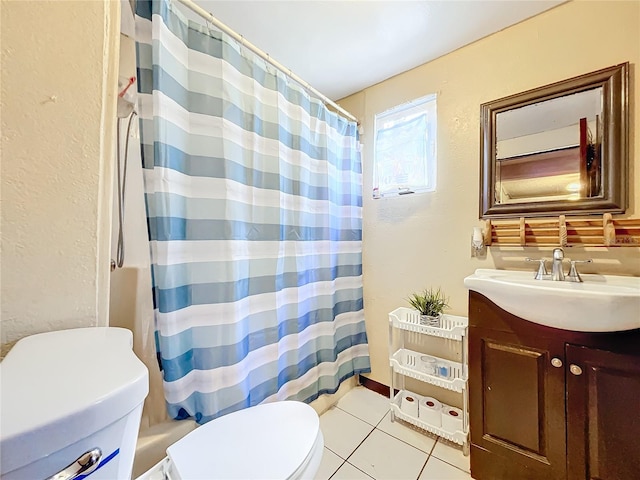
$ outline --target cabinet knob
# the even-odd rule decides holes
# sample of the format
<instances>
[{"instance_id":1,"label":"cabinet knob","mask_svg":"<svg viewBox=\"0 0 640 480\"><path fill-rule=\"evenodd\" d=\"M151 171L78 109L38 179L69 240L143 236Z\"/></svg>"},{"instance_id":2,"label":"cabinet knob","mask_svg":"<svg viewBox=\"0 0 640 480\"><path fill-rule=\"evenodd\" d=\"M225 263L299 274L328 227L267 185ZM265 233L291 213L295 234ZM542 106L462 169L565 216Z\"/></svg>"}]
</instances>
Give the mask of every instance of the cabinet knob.
<instances>
[{"instance_id":1,"label":"cabinet knob","mask_svg":"<svg viewBox=\"0 0 640 480\"><path fill-rule=\"evenodd\" d=\"M582 374L582 368L577 365L574 364L570 365L570 372L574 375L578 376Z\"/></svg>"},{"instance_id":2,"label":"cabinet knob","mask_svg":"<svg viewBox=\"0 0 640 480\"><path fill-rule=\"evenodd\" d=\"M554 367L558 368L562 367L563 363L562 360L556 357L551 360L551 365Z\"/></svg>"}]
</instances>

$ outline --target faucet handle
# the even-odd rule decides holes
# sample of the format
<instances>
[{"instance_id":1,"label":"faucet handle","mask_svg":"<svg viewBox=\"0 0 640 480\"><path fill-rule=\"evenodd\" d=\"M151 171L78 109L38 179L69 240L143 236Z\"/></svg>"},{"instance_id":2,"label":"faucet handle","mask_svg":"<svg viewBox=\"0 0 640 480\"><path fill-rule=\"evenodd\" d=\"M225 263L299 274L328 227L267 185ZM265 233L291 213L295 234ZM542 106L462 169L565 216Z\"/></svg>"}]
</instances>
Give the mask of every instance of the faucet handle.
<instances>
[{"instance_id":1,"label":"faucet handle","mask_svg":"<svg viewBox=\"0 0 640 480\"><path fill-rule=\"evenodd\" d=\"M593 261L594 260L590 259L585 260L570 260L570 269L565 279L566 281L577 282L583 282L578 271L577 272L576 263L592 263Z\"/></svg>"},{"instance_id":2,"label":"faucet handle","mask_svg":"<svg viewBox=\"0 0 640 480\"><path fill-rule=\"evenodd\" d=\"M545 263L546 259L543 258L539 259L534 259L526 257L524 261L531 262L539 262L538 270L534 278L534 279L538 280L542 280L544 275L548 275L548 274Z\"/></svg>"}]
</instances>

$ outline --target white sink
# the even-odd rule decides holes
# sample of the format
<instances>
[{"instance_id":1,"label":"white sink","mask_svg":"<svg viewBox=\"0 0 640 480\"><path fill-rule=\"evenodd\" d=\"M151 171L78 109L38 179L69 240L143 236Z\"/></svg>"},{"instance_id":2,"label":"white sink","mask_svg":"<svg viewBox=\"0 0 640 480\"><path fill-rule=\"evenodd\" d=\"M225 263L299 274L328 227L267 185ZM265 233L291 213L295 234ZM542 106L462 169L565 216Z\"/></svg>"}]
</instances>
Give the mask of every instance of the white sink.
<instances>
[{"instance_id":1,"label":"white sink","mask_svg":"<svg viewBox=\"0 0 640 480\"><path fill-rule=\"evenodd\" d=\"M582 274L583 283L534 279L535 272L498 270L490 269L477 269L474 274L464 279L464 286L483 295L507 312L532 322L551 327L567 330L587 332L609 332L630 330L640 328L640 278L608 275Z\"/></svg>"}]
</instances>

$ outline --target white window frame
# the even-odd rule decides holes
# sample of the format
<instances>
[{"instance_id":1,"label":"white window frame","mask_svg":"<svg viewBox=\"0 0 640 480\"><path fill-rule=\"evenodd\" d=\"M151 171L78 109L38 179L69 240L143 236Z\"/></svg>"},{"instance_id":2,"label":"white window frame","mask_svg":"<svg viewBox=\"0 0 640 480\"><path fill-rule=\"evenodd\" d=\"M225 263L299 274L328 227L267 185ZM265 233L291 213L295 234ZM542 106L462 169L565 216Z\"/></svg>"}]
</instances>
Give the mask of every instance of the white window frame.
<instances>
[{"instance_id":1,"label":"white window frame","mask_svg":"<svg viewBox=\"0 0 640 480\"><path fill-rule=\"evenodd\" d=\"M437 162L437 98L436 94L430 94L375 115L374 132L374 151L373 198L393 197L416 193L434 192L436 188ZM404 124L409 132L411 128L418 131L424 130L424 139L419 139L410 143L402 141L398 133L398 148L424 150L421 160L415 156L406 159L400 158L392 159L380 149L394 150L393 140L385 139L383 135L394 136L393 127L398 127ZM419 125L421 116L425 118L424 127ZM390 172L394 170L397 172L394 177ZM405 174L408 178L402 178Z\"/></svg>"}]
</instances>

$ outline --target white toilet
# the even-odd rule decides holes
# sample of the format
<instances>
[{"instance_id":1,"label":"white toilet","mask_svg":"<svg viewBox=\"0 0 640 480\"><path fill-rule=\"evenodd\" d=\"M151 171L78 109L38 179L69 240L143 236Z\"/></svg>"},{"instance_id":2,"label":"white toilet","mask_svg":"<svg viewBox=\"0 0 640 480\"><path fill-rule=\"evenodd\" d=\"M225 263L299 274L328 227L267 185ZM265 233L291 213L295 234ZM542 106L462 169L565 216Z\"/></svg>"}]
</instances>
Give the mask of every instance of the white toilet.
<instances>
[{"instance_id":1,"label":"white toilet","mask_svg":"<svg viewBox=\"0 0 640 480\"><path fill-rule=\"evenodd\" d=\"M129 479L131 474L143 402L148 392L148 371L132 352L132 333L126 329L97 327L66 330L35 335L19 340L0 365L0 476L3 480L26 479L85 479L98 480ZM141 476L140 480L290 479L313 478L321 461L324 444L316 412L305 403L285 401L256 406L221 417L200 427L168 448L168 456L153 468Z\"/></svg>"},{"instance_id":2,"label":"white toilet","mask_svg":"<svg viewBox=\"0 0 640 480\"><path fill-rule=\"evenodd\" d=\"M193 431L167 449L168 456L156 466L141 476L136 480L214 480L313 479L318 469L324 451L324 442L316 412L309 406L301 402L285 401L260 405L232 413L209 422Z\"/></svg>"}]
</instances>

